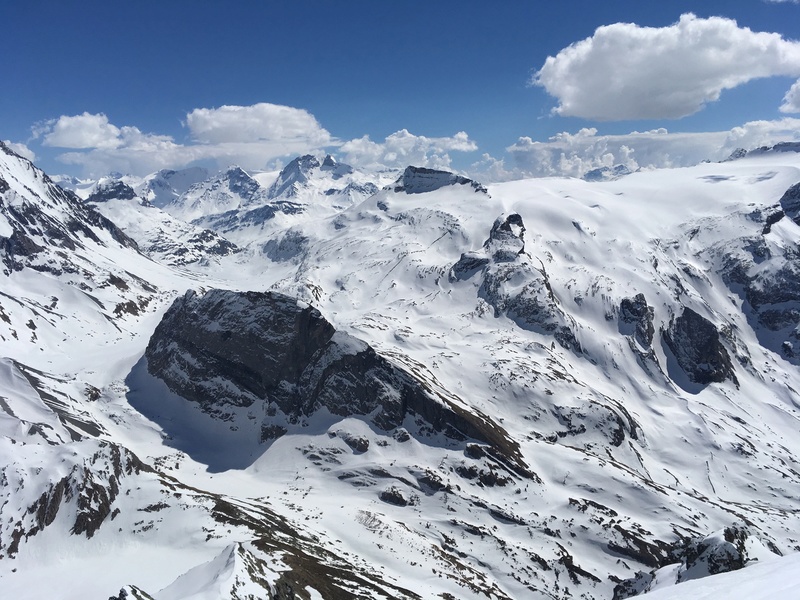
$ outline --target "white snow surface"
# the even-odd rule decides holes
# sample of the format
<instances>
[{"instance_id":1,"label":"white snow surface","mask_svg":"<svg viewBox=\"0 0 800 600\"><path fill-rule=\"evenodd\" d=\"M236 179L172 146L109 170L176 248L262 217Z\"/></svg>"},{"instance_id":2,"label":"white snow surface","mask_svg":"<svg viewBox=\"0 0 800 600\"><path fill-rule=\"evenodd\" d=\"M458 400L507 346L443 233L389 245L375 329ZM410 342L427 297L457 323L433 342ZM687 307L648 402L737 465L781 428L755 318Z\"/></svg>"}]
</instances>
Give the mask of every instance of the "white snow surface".
<instances>
[{"instance_id":1,"label":"white snow surface","mask_svg":"<svg viewBox=\"0 0 800 600\"><path fill-rule=\"evenodd\" d=\"M640 548L703 537L734 524L747 525L755 559L740 571L679 583L665 580L645 598L793 598L800 589L797 556L770 557L800 551L800 373L797 364L764 345L744 299L719 274L725 256L757 237L774 257L752 265L753 273L770 268L800 241L800 227L785 217L764 234L754 214L774 210L785 191L800 180L800 154L782 152L689 168L640 172L607 183L562 179L523 180L490 186L487 194L459 185L413 196L386 188L366 198L325 194L337 172L342 179L384 188L397 174L346 173L317 168L289 201L305 208L264 222L220 226L217 230L245 250L182 265L146 248L155 227L212 227L218 214L268 205L267 176L255 176L255 196L218 195L225 177L204 181L154 207L128 200L100 209L139 244L141 251L116 243L106 233L74 250L48 247L23 268L0 272L0 589L4 598L42 598L57 584L60 598L109 598L132 584L159 600L257 597L295 565L284 546L259 546L259 528L219 520L219 503L237 507L272 533L292 526L305 552L371 582L349 590L354 598L612 598L616 582L673 562L650 563ZM514 441L535 479L497 469L505 485L487 483L496 466L421 430L410 416L405 424L411 439L378 429L365 417L315 414L273 441L242 441L242 467L214 471L202 452L179 451L167 432L170 419L184 419L195 446L238 443L230 423L216 421L141 374L143 350L166 308L186 289L280 291L315 306L358 350L364 342L459 407L490 417ZM489 304L480 272L459 281L450 275L463 253L481 250L497 217L519 214L525 224L523 261L544 272L555 304L569 317L582 352L569 351L548 334L531 330ZM737 379L702 385L687 380L663 340L664 331L685 306L704 316L720 331ZM10 207L37 202L52 219L64 219L71 209L52 200L42 173L25 160L0 152L0 175L10 188L1 194L0 239L13 231ZM642 293L653 310L652 358L642 359L619 326L620 301ZM90 493L92 481L117 490L94 534L74 533L82 496L96 509L103 503ZM43 527L38 511L62 479L75 495L60 497L53 519ZM43 269L58 251L67 253L76 270ZM308 580L299 597L327 598L318 581ZM344 433L369 440L369 450L357 453L344 440ZM391 487L408 502L403 507L380 499ZM127 451L149 468L126 471ZM259 419L265 415L256 405L236 418ZM116 449L122 449L122 472L115 476ZM133 406L147 401L147 417Z\"/></svg>"}]
</instances>

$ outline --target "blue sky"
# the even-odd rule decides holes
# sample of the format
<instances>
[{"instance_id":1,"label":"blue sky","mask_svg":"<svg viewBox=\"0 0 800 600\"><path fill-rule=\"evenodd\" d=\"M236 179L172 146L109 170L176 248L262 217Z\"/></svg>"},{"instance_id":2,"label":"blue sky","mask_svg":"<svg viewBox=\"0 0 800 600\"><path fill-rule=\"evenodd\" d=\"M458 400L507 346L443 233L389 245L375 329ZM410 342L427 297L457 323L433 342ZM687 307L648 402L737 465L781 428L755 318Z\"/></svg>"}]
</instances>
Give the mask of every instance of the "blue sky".
<instances>
[{"instance_id":1,"label":"blue sky","mask_svg":"<svg viewBox=\"0 0 800 600\"><path fill-rule=\"evenodd\" d=\"M733 145L800 138L800 92L789 94L800 73L800 3L758 0L501 2L276 1L140 0L134 2L39 0L0 3L4 50L0 65L0 138L26 147L48 173L97 174L109 170L137 172L200 163L222 166L235 161L250 169L272 167L301 152L328 150L357 164L397 166L413 162L485 173L487 178L564 173L573 176L600 164L626 162L642 167L689 163L730 150Z\"/></svg>"}]
</instances>

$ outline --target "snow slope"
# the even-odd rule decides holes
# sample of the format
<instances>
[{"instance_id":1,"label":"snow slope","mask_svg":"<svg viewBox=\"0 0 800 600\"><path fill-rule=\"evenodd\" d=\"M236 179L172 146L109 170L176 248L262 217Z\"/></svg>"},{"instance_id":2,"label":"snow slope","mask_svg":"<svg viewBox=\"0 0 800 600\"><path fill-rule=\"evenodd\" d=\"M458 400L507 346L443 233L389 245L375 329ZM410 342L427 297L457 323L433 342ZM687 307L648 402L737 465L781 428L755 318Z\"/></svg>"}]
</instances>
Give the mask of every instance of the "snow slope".
<instances>
[{"instance_id":1,"label":"snow slope","mask_svg":"<svg viewBox=\"0 0 800 600\"><path fill-rule=\"evenodd\" d=\"M799 372L793 350L799 321L797 225L787 190L800 181L800 156L769 152L729 162L636 173L608 182L542 178L481 187L448 175L421 172L424 190L396 175L365 198L327 205L323 189L352 175L325 161L311 167L302 182L288 171L276 180L283 201L305 207L257 224L239 218L249 210L243 200L234 206L192 204L191 215L211 225L220 207L236 211L227 235L245 250L220 258L196 261L190 270L171 263L168 252L144 256L109 233L78 234L74 249L61 246L9 260L9 233L24 228L8 208L25 203L45 207L54 222L68 216L51 198L44 176L22 158L0 154L1 229L6 270L0 301L0 586L17 597L40 597L44 573L57 576L68 598L124 594L158 599L277 596L290 588L298 598L608 598L652 589L648 598L726 589L716 581L772 581L772 570L800 549ZM399 427L351 410L345 417L319 407L282 423L285 434L242 442L243 424L270 423L270 393L220 418L178 394L143 359L151 335L174 298L194 289L202 297L212 288L277 292L311 305L340 333L359 340L456 411L465 411L486 424L494 437L456 439L409 414ZM96 205L145 248L146 210L135 200L113 200ZM201 374L208 341L198 337L191 359ZM40 267L70 260L75 272ZM232 451L243 458L219 468ZM731 575L696 576L745 567Z\"/></svg>"}]
</instances>

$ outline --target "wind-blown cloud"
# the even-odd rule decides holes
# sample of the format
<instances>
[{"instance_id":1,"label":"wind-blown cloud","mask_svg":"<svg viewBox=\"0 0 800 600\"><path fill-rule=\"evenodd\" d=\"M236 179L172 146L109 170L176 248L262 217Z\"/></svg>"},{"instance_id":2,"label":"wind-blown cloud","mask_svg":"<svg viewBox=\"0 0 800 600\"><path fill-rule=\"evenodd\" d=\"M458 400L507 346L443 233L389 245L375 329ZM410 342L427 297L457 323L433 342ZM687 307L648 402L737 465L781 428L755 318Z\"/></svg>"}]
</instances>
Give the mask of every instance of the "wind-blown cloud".
<instances>
[{"instance_id":1,"label":"wind-blown cloud","mask_svg":"<svg viewBox=\"0 0 800 600\"><path fill-rule=\"evenodd\" d=\"M723 90L730 89L757 78L800 75L800 42L787 40L777 33L756 32L737 25L736 21L721 17L699 18L692 14L684 14L676 24L661 28L643 27L629 23L618 23L598 28L593 35L562 50L554 57L548 57L540 70L534 75L532 83L541 86L560 102L553 112L563 116L573 116L596 120L618 120L679 118L698 112L706 103L716 101Z\"/></svg>"},{"instance_id":2,"label":"wind-blown cloud","mask_svg":"<svg viewBox=\"0 0 800 600\"><path fill-rule=\"evenodd\" d=\"M716 161L725 159L737 148L752 149L785 141L800 141L800 119L787 118L774 121L754 121L727 131L692 133L671 133L664 129L620 135L598 135L595 128L582 129L577 134L561 133L542 142L524 136L506 150L513 156L515 167L512 171L499 172L503 178L518 177L565 176L580 177L590 170L622 164L633 170L642 169L691 166L706 160Z\"/></svg>"},{"instance_id":3,"label":"wind-blown cloud","mask_svg":"<svg viewBox=\"0 0 800 600\"><path fill-rule=\"evenodd\" d=\"M448 168L452 162L448 152L469 152L477 150L477 144L471 140L466 132L459 132L451 137L435 137L417 136L404 129L390 135L381 143L374 142L367 136L345 142L339 149L345 162L357 166L373 168L400 168L410 165L434 168Z\"/></svg>"}]
</instances>

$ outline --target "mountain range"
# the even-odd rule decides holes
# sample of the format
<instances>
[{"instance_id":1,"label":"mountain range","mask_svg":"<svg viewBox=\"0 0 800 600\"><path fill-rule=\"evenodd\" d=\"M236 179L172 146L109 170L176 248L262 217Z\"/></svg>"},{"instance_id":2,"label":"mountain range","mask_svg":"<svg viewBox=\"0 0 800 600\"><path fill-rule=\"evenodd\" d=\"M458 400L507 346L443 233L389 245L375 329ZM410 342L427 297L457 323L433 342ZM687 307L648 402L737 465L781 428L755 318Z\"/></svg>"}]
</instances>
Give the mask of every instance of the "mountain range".
<instances>
[{"instance_id":1,"label":"mountain range","mask_svg":"<svg viewBox=\"0 0 800 600\"><path fill-rule=\"evenodd\" d=\"M485 185L454 173L412 166L400 171L362 172L329 157L299 156L278 172L248 173L235 165L215 175L201 168L87 181L49 176L0 143L0 589L13 598L61 597L175 600L401 598L477 599L678 597L704 579L719 596L734 597L749 571L764 591L779 577L800 589L792 554L800 551L800 154L786 145L743 152L722 163L636 172L617 167L578 179L533 179Z\"/></svg>"}]
</instances>

